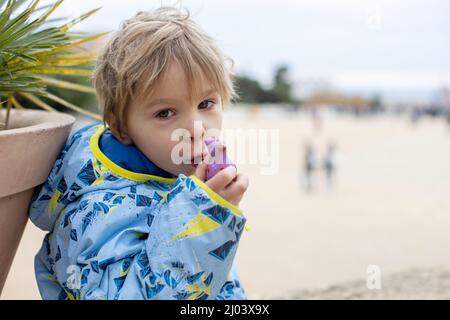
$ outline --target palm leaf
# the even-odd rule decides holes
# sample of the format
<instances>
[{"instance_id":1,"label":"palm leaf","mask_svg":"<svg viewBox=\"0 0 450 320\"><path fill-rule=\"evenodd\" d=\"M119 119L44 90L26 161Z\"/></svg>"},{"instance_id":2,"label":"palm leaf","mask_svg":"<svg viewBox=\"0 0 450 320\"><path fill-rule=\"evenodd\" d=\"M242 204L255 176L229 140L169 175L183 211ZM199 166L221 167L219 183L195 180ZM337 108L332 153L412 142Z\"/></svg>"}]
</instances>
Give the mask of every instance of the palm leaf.
<instances>
[{"instance_id":1,"label":"palm leaf","mask_svg":"<svg viewBox=\"0 0 450 320\"><path fill-rule=\"evenodd\" d=\"M42 81L37 78L26 75L15 75L12 79L7 76L0 76L0 96L6 96L12 93L29 92L27 93L44 94L45 92L45 87Z\"/></svg>"},{"instance_id":2,"label":"palm leaf","mask_svg":"<svg viewBox=\"0 0 450 320\"><path fill-rule=\"evenodd\" d=\"M74 19L68 23L61 26L60 29L61 32L67 32L68 30L69 29L75 25L86 19L102 8L100 7L95 9L94 9Z\"/></svg>"},{"instance_id":3,"label":"palm leaf","mask_svg":"<svg viewBox=\"0 0 450 320\"><path fill-rule=\"evenodd\" d=\"M23 108L16 98L19 94L39 107L49 111L56 111L51 105L38 96L42 96L71 110L87 115L96 119L101 119L100 115L85 110L47 91L48 86L90 94L94 94L95 90L90 86L78 84L55 78L55 75L86 77L92 77L91 65L95 60L97 54L93 52L84 52L79 49L81 45L98 39L109 33L90 34L82 32L71 32L70 29L75 25L96 13L100 8L93 9L59 26L50 26L49 23L59 21L63 19L52 19L51 16L64 0L58 0L51 4L39 6L40 0L0 0L0 97L7 97L7 103L10 108ZM28 6L22 6L27 2ZM38 18L34 18L38 12Z\"/></svg>"},{"instance_id":4,"label":"palm leaf","mask_svg":"<svg viewBox=\"0 0 450 320\"><path fill-rule=\"evenodd\" d=\"M43 15L38 19L42 22L43 22L59 7L64 0L58 0L57 2L53 4L49 10Z\"/></svg>"},{"instance_id":5,"label":"palm leaf","mask_svg":"<svg viewBox=\"0 0 450 320\"><path fill-rule=\"evenodd\" d=\"M40 79L46 84L50 86L71 90L88 93L95 93L95 89L91 87L65 81L46 77L40 76Z\"/></svg>"},{"instance_id":6,"label":"palm leaf","mask_svg":"<svg viewBox=\"0 0 450 320\"><path fill-rule=\"evenodd\" d=\"M70 68L62 68L54 67L56 68L46 67L36 67L32 69L27 69L27 72L31 73L42 74L56 74L72 76L80 76L87 77L91 76L92 72L91 70L82 69Z\"/></svg>"},{"instance_id":7,"label":"palm leaf","mask_svg":"<svg viewBox=\"0 0 450 320\"><path fill-rule=\"evenodd\" d=\"M50 93L48 93L46 97L70 109L77 112L98 120L102 120L102 117L98 114L90 112L86 110L84 110L77 106L65 100Z\"/></svg>"},{"instance_id":8,"label":"palm leaf","mask_svg":"<svg viewBox=\"0 0 450 320\"><path fill-rule=\"evenodd\" d=\"M24 109L24 107L17 101L13 95L11 95L12 104L13 104L15 108L20 109Z\"/></svg>"},{"instance_id":9,"label":"palm leaf","mask_svg":"<svg viewBox=\"0 0 450 320\"><path fill-rule=\"evenodd\" d=\"M8 20L4 26L2 26L2 32L0 35L0 47L4 47L7 43L7 41L11 41L21 36L34 27L39 21L39 19L36 19L30 23L26 23L26 22L32 13L35 6L40 0L35 0L32 6L28 8L17 16L11 20L9 20L11 14L14 9L14 4L11 5L11 10L8 16Z\"/></svg>"},{"instance_id":10,"label":"palm leaf","mask_svg":"<svg viewBox=\"0 0 450 320\"><path fill-rule=\"evenodd\" d=\"M36 55L37 58L41 58L55 53L76 47L84 43L90 42L99 38L100 38L109 33L110 32L103 32L98 34L84 38L85 39L76 40L69 44L60 46L51 50L47 50L43 52Z\"/></svg>"},{"instance_id":11,"label":"palm leaf","mask_svg":"<svg viewBox=\"0 0 450 320\"><path fill-rule=\"evenodd\" d=\"M47 111L56 112L57 112L55 109L40 99L36 96L32 94L24 93L21 94L21 95L35 104L39 107Z\"/></svg>"}]
</instances>

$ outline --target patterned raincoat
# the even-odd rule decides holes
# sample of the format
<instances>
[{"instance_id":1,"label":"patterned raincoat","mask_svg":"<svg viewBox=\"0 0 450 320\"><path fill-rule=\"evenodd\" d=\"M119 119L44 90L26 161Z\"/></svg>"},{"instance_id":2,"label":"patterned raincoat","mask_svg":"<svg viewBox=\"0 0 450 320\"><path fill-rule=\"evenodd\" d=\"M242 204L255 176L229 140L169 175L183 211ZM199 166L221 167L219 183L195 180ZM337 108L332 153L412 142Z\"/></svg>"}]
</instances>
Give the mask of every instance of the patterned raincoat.
<instances>
[{"instance_id":1,"label":"patterned raincoat","mask_svg":"<svg viewBox=\"0 0 450 320\"><path fill-rule=\"evenodd\" d=\"M59 155L46 182L36 188L29 209L29 217L35 225L48 232L35 259L35 273L42 299L247 299L241 286L234 259L240 238L245 226L246 219L241 210L221 197L193 175L174 176L157 167L134 146L122 144L112 136L111 131L100 122L89 125L77 131L72 135Z\"/></svg>"}]
</instances>

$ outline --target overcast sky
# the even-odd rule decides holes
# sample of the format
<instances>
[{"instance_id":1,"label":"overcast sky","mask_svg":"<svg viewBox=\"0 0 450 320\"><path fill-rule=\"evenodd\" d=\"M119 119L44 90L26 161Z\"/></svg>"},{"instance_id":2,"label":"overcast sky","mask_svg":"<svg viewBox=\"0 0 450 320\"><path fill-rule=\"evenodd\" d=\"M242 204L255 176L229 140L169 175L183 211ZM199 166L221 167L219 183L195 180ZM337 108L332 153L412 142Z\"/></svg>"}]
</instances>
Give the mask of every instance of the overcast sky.
<instances>
[{"instance_id":1,"label":"overcast sky","mask_svg":"<svg viewBox=\"0 0 450 320\"><path fill-rule=\"evenodd\" d=\"M225 0L183 0L182 5L190 10L199 24L217 40L223 51L235 60L237 71L247 73L268 84L276 64L285 63L291 66L291 78L298 84L309 85L326 81L344 90L385 91L428 91L450 83L450 0L381 0L377 1L353 0ZM133 0L119 1L93 0L87 1L67 0L55 14L73 17L101 5L101 10L79 26L78 30L93 32L115 30L123 19L130 17L139 11L178 3L174 1Z\"/></svg>"}]
</instances>

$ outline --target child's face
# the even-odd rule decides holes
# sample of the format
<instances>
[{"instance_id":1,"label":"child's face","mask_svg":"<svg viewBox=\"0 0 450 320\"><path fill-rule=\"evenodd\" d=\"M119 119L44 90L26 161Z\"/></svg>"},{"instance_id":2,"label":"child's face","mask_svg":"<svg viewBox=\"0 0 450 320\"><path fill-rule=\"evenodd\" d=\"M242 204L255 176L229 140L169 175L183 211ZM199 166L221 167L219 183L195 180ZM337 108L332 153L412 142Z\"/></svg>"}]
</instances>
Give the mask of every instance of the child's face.
<instances>
[{"instance_id":1,"label":"child's face","mask_svg":"<svg viewBox=\"0 0 450 320\"><path fill-rule=\"evenodd\" d=\"M206 131L212 129L220 131L222 124L222 112L221 97L218 92L212 89L208 81L202 78L201 95L195 97L194 102L190 103L187 78L181 66L177 63L173 62L157 84L151 96L145 94L131 105L128 116L127 125L128 129L125 143L133 143L156 165L162 169L175 175L182 173L186 175L194 174L195 168L192 163L199 163L198 156L207 151L204 142ZM180 147L180 140L185 146L184 150L190 150L190 154L177 153L185 159L182 164L177 164L172 161L172 149L176 146ZM185 138L172 141L171 136L176 129L186 129L190 134L191 139ZM190 160L196 155L196 160ZM177 133L176 137L181 136Z\"/></svg>"}]
</instances>

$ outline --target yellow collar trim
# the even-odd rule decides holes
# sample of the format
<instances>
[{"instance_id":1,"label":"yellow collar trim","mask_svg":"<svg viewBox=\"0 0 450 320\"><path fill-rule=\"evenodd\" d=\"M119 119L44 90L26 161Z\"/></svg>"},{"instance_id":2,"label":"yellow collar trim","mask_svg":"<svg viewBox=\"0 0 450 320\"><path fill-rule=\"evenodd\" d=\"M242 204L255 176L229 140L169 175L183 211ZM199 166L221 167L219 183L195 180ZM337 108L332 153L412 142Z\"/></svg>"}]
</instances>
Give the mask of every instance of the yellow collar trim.
<instances>
[{"instance_id":1,"label":"yellow collar trim","mask_svg":"<svg viewBox=\"0 0 450 320\"><path fill-rule=\"evenodd\" d=\"M151 180L155 180L159 182L170 184L174 183L178 178L167 178L154 175L144 174L131 171L123 168L118 165L108 158L101 150L99 146L99 141L101 136L109 127L109 126L101 124L97 126L97 129L90 139L90 147L91 151L96 159L104 166L114 173L122 177L133 181L140 182L145 182Z\"/></svg>"},{"instance_id":2,"label":"yellow collar trim","mask_svg":"<svg viewBox=\"0 0 450 320\"><path fill-rule=\"evenodd\" d=\"M209 197L215 201L215 202L224 207L228 208L235 214L239 216L243 216L242 210L233 205L233 204L226 200L217 193L214 191L207 185L197 177L194 175L190 175L189 178L190 178L196 182L203 190L205 190Z\"/></svg>"}]
</instances>

